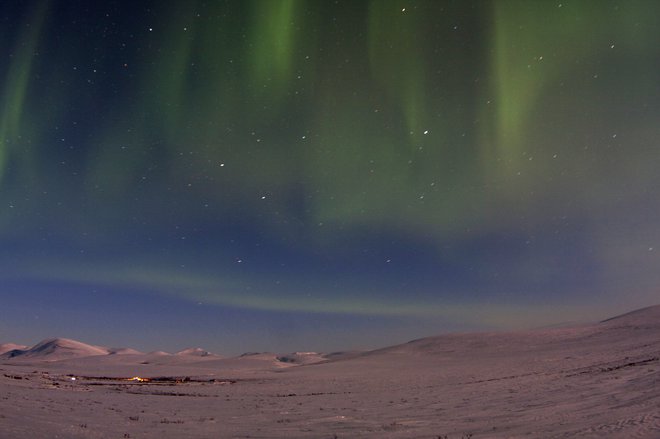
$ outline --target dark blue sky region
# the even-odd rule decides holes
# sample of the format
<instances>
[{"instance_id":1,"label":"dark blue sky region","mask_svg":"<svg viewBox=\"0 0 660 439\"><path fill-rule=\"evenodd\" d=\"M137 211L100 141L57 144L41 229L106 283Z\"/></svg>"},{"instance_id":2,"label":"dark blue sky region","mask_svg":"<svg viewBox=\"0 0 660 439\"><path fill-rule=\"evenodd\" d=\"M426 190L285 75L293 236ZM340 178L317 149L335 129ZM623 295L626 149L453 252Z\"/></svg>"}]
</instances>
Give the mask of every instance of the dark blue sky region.
<instances>
[{"instance_id":1,"label":"dark blue sky region","mask_svg":"<svg viewBox=\"0 0 660 439\"><path fill-rule=\"evenodd\" d=\"M173 351L195 344L222 353L262 350L368 348L448 330L511 328L593 319L658 302L660 235L659 173L660 67L660 5L653 1L355 1L258 0L232 1L7 1L0 4L0 300L0 339L29 344L53 335L104 344Z\"/></svg>"}]
</instances>

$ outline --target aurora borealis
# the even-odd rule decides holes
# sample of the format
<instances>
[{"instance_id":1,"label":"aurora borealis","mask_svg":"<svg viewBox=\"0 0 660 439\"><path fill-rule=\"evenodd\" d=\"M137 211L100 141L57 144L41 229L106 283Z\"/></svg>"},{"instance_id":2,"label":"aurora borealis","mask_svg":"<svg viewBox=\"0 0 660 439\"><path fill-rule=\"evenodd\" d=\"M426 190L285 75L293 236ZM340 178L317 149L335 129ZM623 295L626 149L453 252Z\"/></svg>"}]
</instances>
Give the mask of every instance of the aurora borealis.
<instances>
[{"instance_id":1,"label":"aurora borealis","mask_svg":"<svg viewBox=\"0 0 660 439\"><path fill-rule=\"evenodd\" d=\"M7 1L0 4L0 300L0 338L28 344L47 335L166 349L164 338L182 348L194 343L218 351L368 347L446 330L529 326L592 318L660 302L660 202L655 190L660 187L660 81L660 4L653 1L314 1L310 0L180 1Z\"/></svg>"}]
</instances>

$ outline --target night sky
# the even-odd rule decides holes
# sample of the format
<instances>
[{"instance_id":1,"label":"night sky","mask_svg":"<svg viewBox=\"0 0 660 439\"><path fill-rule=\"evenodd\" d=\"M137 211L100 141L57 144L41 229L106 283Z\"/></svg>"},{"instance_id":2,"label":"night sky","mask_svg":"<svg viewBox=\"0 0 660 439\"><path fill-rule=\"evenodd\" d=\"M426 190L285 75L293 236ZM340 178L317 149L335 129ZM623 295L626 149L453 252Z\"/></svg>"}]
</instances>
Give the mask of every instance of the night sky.
<instances>
[{"instance_id":1,"label":"night sky","mask_svg":"<svg viewBox=\"0 0 660 439\"><path fill-rule=\"evenodd\" d=\"M193 345L226 354L254 351L328 350L377 347L439 332L529 327L601 318L660 301L660 1L518 1L310 0L162 1L2 0L0 12L0 341L32 344L52 335L148 350L176 350Z\"/></svg>"}]
</instances>

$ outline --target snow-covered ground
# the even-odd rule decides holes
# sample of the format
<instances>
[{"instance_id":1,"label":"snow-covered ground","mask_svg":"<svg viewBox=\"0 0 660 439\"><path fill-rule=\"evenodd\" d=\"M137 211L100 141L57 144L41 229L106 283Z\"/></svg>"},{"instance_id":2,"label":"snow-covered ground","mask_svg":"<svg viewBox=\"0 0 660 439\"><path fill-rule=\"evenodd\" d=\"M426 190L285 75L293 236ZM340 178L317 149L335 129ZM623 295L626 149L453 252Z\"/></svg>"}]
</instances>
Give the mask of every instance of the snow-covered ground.
<instances>
[{"instance_id":1,"label":"snow-covered ground","mask_svg":"<svg viewBox=\"0 0 660 439\"><path fill-rule=\"evenodd\" d=\"M274 354L252 354L228 359L193 348L174 355L105 348L63 339L46 340L33 348L13 346L0 356L0 438L363 438L462 438L573 437L660 438L660 305L593 325L525 332L458 334L432 337L374 351L325 357L316 353ZM137 376L153 379L147 383L129 379Z\"/></svg>"}]
</instances>

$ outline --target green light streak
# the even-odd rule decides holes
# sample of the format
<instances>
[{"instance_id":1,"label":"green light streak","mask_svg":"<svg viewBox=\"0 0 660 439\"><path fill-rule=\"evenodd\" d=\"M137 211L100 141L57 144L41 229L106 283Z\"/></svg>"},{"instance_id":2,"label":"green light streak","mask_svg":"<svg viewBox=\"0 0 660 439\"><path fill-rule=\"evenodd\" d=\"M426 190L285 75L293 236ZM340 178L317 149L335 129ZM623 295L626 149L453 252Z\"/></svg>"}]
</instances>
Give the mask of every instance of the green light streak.
<instances>
[{"instance_id":1,"label":"green light streak","mask_svg":"<svg viewBox=\"0 0 660 439\"><path fill-rule=\"evenodd\" d=\"M251 2L252 18L250 25L251 33L246 50L250 53L250 82L252 86L260 95L262 90L266 96L276 97L281 95L293 81L292 65L295 51L299 39L304 37L297 32L301 25L296 22L302 3L298 0L255 0Z\"/></svg>"},{"instance_id":2,"label":"green light streak","mask_svg":"<svg viewBox=\"0 0 660 439\"><path fill-rule=\"evenodd\" d=\"M236 277L208 276L192 274L177 274L170 271L117 267L100 268L80 264L74 268L61 266L56 269L52 266L47 270L27 270L22 274L28 274L35 279L66 282L88 283L117 289L128 288L159 296L167 296L189 302L273 312L315 313L410 318L441 318L492 327L536 326L555 321L557 317L582 319L590 315L597 315L599 311L590 304L583 309L574 305L566 307L562 304L547 304L539 307L532 304L475 303L437 299L416 300L409 296L393 298L380 296L366 297L358 291L335 292L331 295L317 294L313 291L273 295L245 290L244 281ZM455 294L450 297L461 297Z\"/></svg>"},{"instance_id":3,"label":"green light streak","mask_svg":"<svg viewBox=\"0 0 660 439\"><path fill-rule=\"evenodd\" d=\"M148 97L142 105L159 115L160 129L170 138L185 128L185 119L187 99L187 88L192 79L191 74L194 64L193 52L195 48L194 42L198 32L197 22L194 18L197 5L197 1L187 1L183 3L174 3L168 11L162 14L168 16L163 21L163 29L155 29L156 35L154 39L163 47L160 57L154 60L152 67L141 76L144 81L143 89L148 91Z\"/></svg>"},{"instance_id":4,"label":"green light streak","mask_svg":"<svg viewBox=\"0 0 660 439\"><path fill-rule=\"evenodd\" d=\"M561 80L568 75L584 75L584 82L598 77L600 63L623 52L636 54L640 57L631 62L645 62L643 53L649 50L658 33L648 20L659 8L657 4L634 1L620 7L614 2L576 2L572 3L532 2L521 0L504 0L494 2L492 15L491 82L490 90L484 91L483 120L492 122L490 128L484 128L482 138L484 166L508 176L518 170L535 146L529 143L530 124L538 114L544 111L544 100L554 93L561 93ZM645 80L643 87L649 87L650 83Z\"/></svg>"},{"instance_id":5,"label":"green light streak","mask_svg":"<svg viewBox=\"0 0 660 439\"><path fill-rule=\"evenodd\" d=\"M25 148L21 150L13 147L21 138L24 133L24 117L26 113L26 103L33 64L44 20L48 7L48 2L42 0L31 15L29 20L23 26L24 30L17 40L15 56L9 67L0 102L0 183L1 183L8 163L12 156L23 156L22 160L28 160Z\"/></svg>"},{"instance_id":6,"label":"green light streak","mask_svg":"<svg viewBox=\"0 0 660 439\"><path fill-rule=\"evenodd\" d=\"M418 27L424 22L414 10L406 11L390 2L373 0L369 3L368 20L368 50L371 72L375 80L383 87L385 92L398 101L408 132L419 133L428 128L428 119L429 109L426 99L428 84L425 74L426 70L423 39L424 31Z\"/></svg>"}]
</instances>

